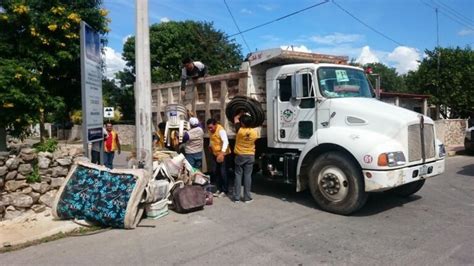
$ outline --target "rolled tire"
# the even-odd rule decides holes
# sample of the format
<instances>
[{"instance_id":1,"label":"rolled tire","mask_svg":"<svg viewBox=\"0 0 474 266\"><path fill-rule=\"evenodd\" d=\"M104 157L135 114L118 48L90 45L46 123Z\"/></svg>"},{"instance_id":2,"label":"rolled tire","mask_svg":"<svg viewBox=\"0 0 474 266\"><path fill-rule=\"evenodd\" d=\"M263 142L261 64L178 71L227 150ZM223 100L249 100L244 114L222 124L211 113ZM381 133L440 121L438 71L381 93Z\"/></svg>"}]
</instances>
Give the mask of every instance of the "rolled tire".
<instances>
[{"instance_id":1,"label":"rolled tire","mask_svg":"<svg viewBox=\"0 0 474 266\"><path fill-rule=\"evenodd\" d=\"M235 96L227 105L225 111L227 119L232 123L235 116L242 111L249 113L252 120L249 126L252 127L258 127L262 125L265 119L265 113L261 105L261 103L254 99L244 96Z\"/></svg>"},{"instance_id":2,"label":"rolled tire","mask_svg":"<svg viewBox=\"0 0 474 266\"><path fill-rule=\"evenodd\" d=\"M423 186L425 182L425 179L423 179L413 182L391 189L389 192L401 197L407 197L414 194L420 190Z\"/></svg>"},{"instance_id":3,"label":"rolled tire","mask_svg":"<svg viewBox=\"0 0 474 266\"><path fill-rule=\"evenodd\" d=\"M309 183L312 196L320 208L328 212L345 215L350 214L360 209L367 202L367 193L365 192L362 171L356 165L352 159L340 152L329 152L322 155L316 159L309 173Z\"/></svg>"}]
</instances>

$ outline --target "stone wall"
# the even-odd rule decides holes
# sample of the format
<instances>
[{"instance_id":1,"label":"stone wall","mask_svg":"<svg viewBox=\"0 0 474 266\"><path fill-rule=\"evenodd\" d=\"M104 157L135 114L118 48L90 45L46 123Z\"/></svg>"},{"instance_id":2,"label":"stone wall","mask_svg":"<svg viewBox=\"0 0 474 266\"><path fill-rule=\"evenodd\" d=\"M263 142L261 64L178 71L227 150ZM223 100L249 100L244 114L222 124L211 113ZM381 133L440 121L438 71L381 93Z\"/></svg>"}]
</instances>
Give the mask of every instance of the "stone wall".
<instances>
[{"instance_id":1,"label":"stone wall","mask_svg":"<svg viewBox=\"0 0 474 266\"><path fill-rule=\"evenodd\" d=\"M72 164L79 160L87 160L87 158L82 157L83 149L73 146L60 146L54 153L44 152L37 152L26 145L18 145L16 146L10 146L10 152L0 153L0 220L5 219L12 219L31 209L36 212L41 212L48 208L51 208L52 203L58 189L63 183L68 172ZM36 172L36 168L40 178L37 182L32 182L31 176Z\"/></svg>"},{"instance_id":2,"label":"stone wall","mask_svg":"<svg viewBox=\"0 0 474 266\"><path fill-rule=\"evenodd\" d=\"M447 146L454 145L463 145L465 136L465 132L467 123L467 119L448 119L446 120L436 120L435 125L437 137Z\"/></svg>"},{"instance_id":3,"label":"stone wall","mask_svg":"<svg viewBox=\"0 0 474 266\"><path fill-rule=\"evenodd\" d=\"M134 147L136 146L135 143L136 128L135 125L114 125L114 130L118 133L121 144L127 145L131 145ZM151 135L150 138L152 137Z\"/></svg>"}]
</instances>

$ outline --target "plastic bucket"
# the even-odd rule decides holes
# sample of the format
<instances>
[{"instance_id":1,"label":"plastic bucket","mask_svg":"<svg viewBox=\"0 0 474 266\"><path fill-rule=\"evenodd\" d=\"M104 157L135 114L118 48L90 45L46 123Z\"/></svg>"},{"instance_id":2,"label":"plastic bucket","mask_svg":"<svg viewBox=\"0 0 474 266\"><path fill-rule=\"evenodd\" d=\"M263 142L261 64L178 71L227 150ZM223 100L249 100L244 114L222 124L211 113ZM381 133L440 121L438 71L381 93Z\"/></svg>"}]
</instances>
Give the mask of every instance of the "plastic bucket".
<instances>
[{"instance_id":1,"label":"plastic bucket","mask_svg":"<svg viewBox=\"0 0 474 266\"><path fill-rule=\"evenodd\" d=\"M165 107L165 112L167 120L170 126L179 126L179 121L186 120L186 115L187 111L185 106L181 104L170 104L166 106Z\"/></svg>"}]
</instances>

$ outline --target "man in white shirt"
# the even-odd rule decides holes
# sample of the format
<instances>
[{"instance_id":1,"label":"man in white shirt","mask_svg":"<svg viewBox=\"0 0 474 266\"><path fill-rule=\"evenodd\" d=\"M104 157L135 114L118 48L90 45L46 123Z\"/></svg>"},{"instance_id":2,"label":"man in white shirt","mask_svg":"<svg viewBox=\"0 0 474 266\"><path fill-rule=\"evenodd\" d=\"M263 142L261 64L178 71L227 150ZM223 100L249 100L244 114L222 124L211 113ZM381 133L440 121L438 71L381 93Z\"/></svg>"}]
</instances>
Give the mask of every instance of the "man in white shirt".
<instances>
[{"instance_id":1,"label":"man in white shirt","mask_svg":"<svg viewBox=\"0 0 474 266\"><path fill-rule=\"evenodd\" d=\"M217 188L220 193L217 193L219 197L225 196L228 192L228 181L226 163L226 155L230 154L229 142L227 136L225 129L214 119L209 119L206 123L209 131L209 135L210 143L209 148L212 153L212 172L216 179L217 183Z\"/></svg>"}]
</instances>

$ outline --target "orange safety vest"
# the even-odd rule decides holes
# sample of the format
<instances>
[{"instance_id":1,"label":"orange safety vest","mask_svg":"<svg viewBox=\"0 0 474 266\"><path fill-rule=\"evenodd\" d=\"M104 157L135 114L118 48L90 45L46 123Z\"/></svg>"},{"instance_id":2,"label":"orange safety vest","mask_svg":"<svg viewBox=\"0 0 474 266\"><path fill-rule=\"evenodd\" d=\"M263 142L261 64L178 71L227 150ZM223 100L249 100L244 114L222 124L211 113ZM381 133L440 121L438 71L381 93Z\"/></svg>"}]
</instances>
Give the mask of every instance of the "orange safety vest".
<instances>
[{"instance_id":1,"label":"orange safety vest","mask_svg":"<svg viewBox=\"0 0 474 266\"><path fill-rule=\"evenodd\" d=\"M210 146L214 155L217 156L222 149L223 144L223 140L221 138L219 134L219 131L225 129L219 124L217 124L215 132L213 133L209 132L211 133L210 138ZM229 154L230 152L229 146L228 146L226 151L225 154Z\"/></svg>"},{"instance_id":2,"label":"orange safety vest","mask_svg":"<svg viewBox=\"0 0 474 266\"><path fill-rule=\"evenodd\" d=\"M116 132L112 130L111 132L106 132L108 133L106 138L104 148L105 152L113 152L117 150L118 148L118 135Z\"/></svg>"}]
</instances>

